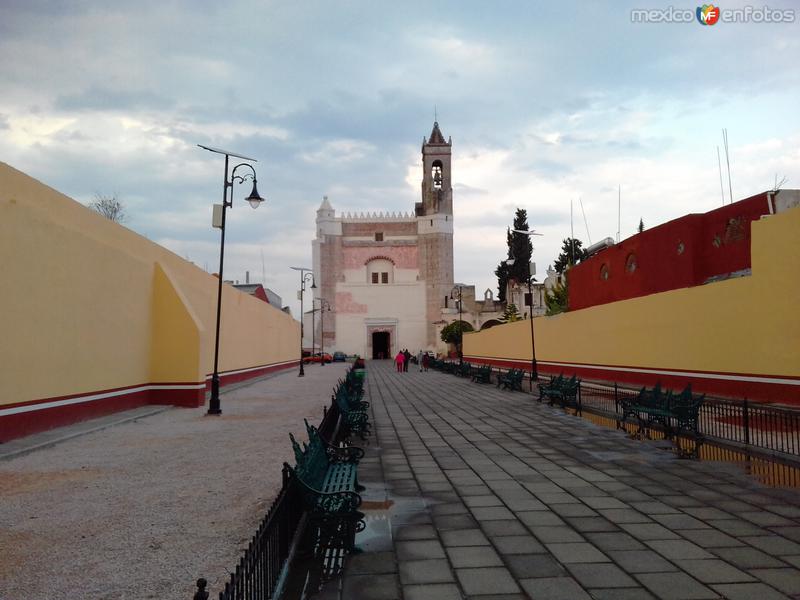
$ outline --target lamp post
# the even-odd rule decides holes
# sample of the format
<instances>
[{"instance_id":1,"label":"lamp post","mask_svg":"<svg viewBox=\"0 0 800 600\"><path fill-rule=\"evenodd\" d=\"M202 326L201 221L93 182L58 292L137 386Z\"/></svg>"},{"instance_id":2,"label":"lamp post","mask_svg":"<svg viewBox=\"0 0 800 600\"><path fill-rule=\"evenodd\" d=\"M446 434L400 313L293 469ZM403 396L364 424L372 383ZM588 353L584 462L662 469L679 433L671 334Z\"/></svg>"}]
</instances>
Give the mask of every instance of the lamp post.
<instances>
[{"instance_id":1,"label":"lamp post","mask_svg":"<svg viewBox=\"0 0 800 600\"><path fill-rule=\"evenodd\" d=\"M463 366L463 337L462 304L462 285L457 285L453 287L450 295L451 299L455 299L456 289L457 292L459 315L458 321L459 337L461 341L458 348L459 360L459 367Z\"/></svg>"},{"instance_id":2,"label":"lamp post","mask_svg":"<svg viewBox=\"0 0 800 600\"><path fill-rule=\"evenodd\" d=\"M321 323L321 334L320 345L321 363L324 367L325 364L324 353L324 313L326 310L330 312L331 310L330 303L326 299L322 298L318 298L320 303Z\"/></svg>"},{"instance_id":3,"label":"lamp post","mask_svg":"<svg viewBox=\"0 0 800 600\"><path fill-rule=\"evenodd\" d=\"M303 294L305 290L306 282L310 279L312 283L311 285L311 289L316 289L312 270L307 268L297 267L290 267L293 270L300 271L300 289L298 293L301 304L300 319L301 328L300 333L300 367L298 375L299 377L303 377L305 375L304 371L303 350L304 327ZM313 311L312 313L312 320L313 318Z\"/></svg>"},{"instance_id":4,"label":"lamp post","mask_svg":"<svg viewBox=\"0 0 800 600\"><path fill-rule=\"evenodd\" d=\"M223 275L226 213L227 208L232 207L234 181L240 184L251 178L254 184L250 195L245 199L255 210L264 200L258 193L255 169L249 163L239 163L233 169L228 180L229 164L229 158L234 157L248 161L257 162L257 160L239 154L202 145L197 146L212 152L225 155L225 159L223 183L223 200L219 227L221 231L220 260L218 275L218 287L214 355L214 361L208 415L221 415L219 392L219 373L218 368ZM241 168L247 168L252 172L241 175L235 174Z\"/></svg>"},{"instance_id":5,"label":"lamp post","mask_svg":"<svg viewBox=\"0 0 800 600\"><path fill-rule=\"evenodd\" d=\"M535 350L534 326L533 321L533 305L532 282L531 261L529 260L526 268L529 305L529 315L531 339L531 349L532 353L531 364L531 373L529 383L532 392L533 381L538 378L538 373ZM529 237L535 235L540 236L543 235L532 230L526 230L512 229L514 234L526 235ZM504 262L509 266L512 266L516 260L512 257Z\"/></svg>"},{"instance_id":6,"label":"lamp post","mask_svg":"<svg viewBox=\"0 0 800 600\"><path fill-rule=\"evenodd\" d=\"M312 295L312 308L311 312L312 316L312 342L311 357L314 357L316 351L315 328L315 316L316 310L314 306L314 299ZM308 363L311 364L311 361Z\"/></svg>"}]
</instances>

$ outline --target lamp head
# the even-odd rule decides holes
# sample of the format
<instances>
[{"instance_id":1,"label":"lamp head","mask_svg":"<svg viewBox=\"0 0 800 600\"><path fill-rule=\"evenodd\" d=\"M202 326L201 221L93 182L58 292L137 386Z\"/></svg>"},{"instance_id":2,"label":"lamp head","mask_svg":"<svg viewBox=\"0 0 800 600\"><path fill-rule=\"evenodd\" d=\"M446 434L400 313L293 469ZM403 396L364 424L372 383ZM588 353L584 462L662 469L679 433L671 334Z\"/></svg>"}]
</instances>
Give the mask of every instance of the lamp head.
<instances>
[{"instance_id":1,"label":"lamp head","mask_svg":"<svg viewBox=\"0 0 800 600\"><path fill-rule=\"evenodd\" d=\"M254 209L258 208L261 203L265 201L259 194L257 188L257 182L254 176L253 183L253 187L251 192L249 196L245 199L250 205Z\"/></svg>"}]
</instances>

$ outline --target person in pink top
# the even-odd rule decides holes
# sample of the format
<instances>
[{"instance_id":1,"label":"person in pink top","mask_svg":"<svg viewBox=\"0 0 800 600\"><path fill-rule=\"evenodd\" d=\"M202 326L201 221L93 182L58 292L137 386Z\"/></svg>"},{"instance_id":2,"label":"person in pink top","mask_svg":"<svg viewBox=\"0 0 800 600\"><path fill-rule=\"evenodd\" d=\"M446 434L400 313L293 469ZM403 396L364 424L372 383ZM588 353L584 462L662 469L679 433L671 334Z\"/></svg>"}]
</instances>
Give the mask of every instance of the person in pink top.
<instances>
[{"instance_id":1,"label":"person in pink top","mask_svg":"<svg viewBox=\"0 0 800 600\"><path fill-rule=\"evenodd\" d=\"M403 372L404 369L405 359L404 353L401 351L396 355L395 360L398 373L399 372Z\"/></svg>"}]
</instances>

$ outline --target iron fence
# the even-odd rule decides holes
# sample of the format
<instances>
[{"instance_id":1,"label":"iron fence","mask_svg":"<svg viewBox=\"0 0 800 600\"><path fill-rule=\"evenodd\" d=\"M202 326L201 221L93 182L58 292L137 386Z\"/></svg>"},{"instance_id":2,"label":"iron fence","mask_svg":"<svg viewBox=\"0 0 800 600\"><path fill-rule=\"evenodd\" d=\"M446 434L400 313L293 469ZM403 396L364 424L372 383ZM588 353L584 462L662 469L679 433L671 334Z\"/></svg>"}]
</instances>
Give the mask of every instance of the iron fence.
<instances>
[{"instance_id":1,"label":"iron fence","mask_svg":"<svg viewBox=\"0 0 800 600\"><path fill-rule=\"evenodd\" d=\"M792 463L800 461L800 410L752 401L706 398L700 410L698 430L706 442L729 446L747 452L754 452ZM577 400L577 411L579 415L583 410L618 421L622 418L621 400L638 396L640 390L613 383L581 382ZM453 362L445 360L433 362L433 368L451 373ZM493 367L495 377L508 369ZM531 383L544 382L545 377Z\"/></svg>"},{"instance_id":2,"label":"iron fence","mask_svg":"<svg viewBox=\"0 0 800 600\"><path fill-rule=\"evenodd\" d=\"M282 476L282 487L234 570L219 593L219 600L266 600L279 597L292 551L293 542L302 536L304 510L300 487L284 465ZM318 429L326 439L334 440L338 430L339 412L336 402L332 402L330 408L326 408ZM197 589L192 600L209 600L208 581L202 578L196 581Z\"/></svg>"},{"instance_id":3,"label":"iron fence","mask_svg":"<svg viewBox=\"0 0 800 600\"><path fill-rule=\"evenodd\" d=\"M800 456L800 410L742 400L732 400L707 398L701 406L698 429L707 442L727 444L745 450L751 450L789 460L797 460ZM609 385L581 382L582 409L619 419L622 415L620 400L624 397L636 398L638 390L622 387L617 384Z\"/></svg>"}]
</instances>

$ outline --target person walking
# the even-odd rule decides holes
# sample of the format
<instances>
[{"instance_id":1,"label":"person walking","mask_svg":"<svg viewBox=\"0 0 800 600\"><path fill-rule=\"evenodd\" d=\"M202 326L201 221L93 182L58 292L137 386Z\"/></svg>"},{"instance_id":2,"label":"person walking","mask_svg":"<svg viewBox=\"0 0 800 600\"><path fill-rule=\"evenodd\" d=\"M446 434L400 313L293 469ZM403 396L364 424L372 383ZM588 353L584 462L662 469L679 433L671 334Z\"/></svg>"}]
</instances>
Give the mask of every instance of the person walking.
<instances>
[{"instance_id":1,"label":"person walking","mask_svg":"<svg viewBox=\"0 0 800 600\"><path fill-rule=\"evenodd\" d=\"M404 369L403 367L404 372L408 372L408 365L410 361L411 355L407 348L404 351Z\"/></svg>"},{"instance_id":2,"label":"person walking","mask_svg":"<svg viewBox=\"0 0 800 600\"><path fill-rule=\"evenodd\" d=\"M422 360L422 366L424 371L427 372L428 370L430 357L426 351L423 355Z\"/></svg>"},{"instance_id":3,"label":"person walking","mask_svg":"<svg viewBox=\"0 0 800 600\"><path fill-rule=\"evenodd\" d=\"M403 372L404 368L405 360L405 356L403 352L399 351L395 358L397 372Z\"/></svg>"},{"instance_id":4,"label":"person walking","mask_svg":"<svg viewBox=\"0 0 800 600\"><path fill-rule=\"evenodd\" d=\"M422 350L420 349L417 355L417 362L419 369L420 372L424 371L423 370L423 359L424 355Z\"/></svg>"}]
</instances>

